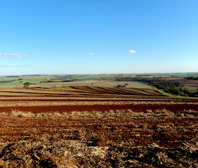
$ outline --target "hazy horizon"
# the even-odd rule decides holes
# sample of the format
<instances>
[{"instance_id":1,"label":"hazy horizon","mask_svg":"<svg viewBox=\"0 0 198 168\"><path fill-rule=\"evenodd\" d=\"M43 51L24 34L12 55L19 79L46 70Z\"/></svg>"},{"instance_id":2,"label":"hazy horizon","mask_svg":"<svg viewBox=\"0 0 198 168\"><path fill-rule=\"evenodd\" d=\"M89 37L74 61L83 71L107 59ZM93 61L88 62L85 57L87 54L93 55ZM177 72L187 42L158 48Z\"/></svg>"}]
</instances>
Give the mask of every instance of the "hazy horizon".
<instances>
[{"instance_id":1,"label":"hazy horizon","mask_svg":"<svg viewBox=\"0 0 198 168\"><path fill-rule=\"evenodd\" d=\"M0 75L1 77L6 76L11 76L9 77L14 76L54 76L58 75L63 76L72 75L70 76L75 75L94 75L92 76L97 75L167 75L165 74L171 75L182 74L180 75L185 74L190 74L188 75L198 74L198 72L175 72L169 73L163 72L165 73L158 73L154 72L156 73L102 73L90 74L92 73L88 74L89 73L85 74L79 74L81 73L76 74L78 73L74 74L53 74L55 73L49 74L20 74L16 75L18 74L14 75L11 74L7 75Z\"/></svg>"},{"instance_id":2,"label":"hazy horizon","mask_svg":"<svg viewBox=\"0 0 198 168\"><path fill-rule=\"evenodd\" d=\"M156 73L194 73L198 72L198 21L197 0L192 0L188 1L184 0L169 0L163 1L153 0L149 1L145 0L134 1L130 0L102 0L98 1L88 0L79 0L69 1L61 0L57 1L51 0L46 1L32 0L27 1L23 0L9 0L0 2L1 9L0 14L1 23L0 34L1 39L0 44L0 76L14 75L54 74L113 74Z\"/></svg>"}]
</instances>

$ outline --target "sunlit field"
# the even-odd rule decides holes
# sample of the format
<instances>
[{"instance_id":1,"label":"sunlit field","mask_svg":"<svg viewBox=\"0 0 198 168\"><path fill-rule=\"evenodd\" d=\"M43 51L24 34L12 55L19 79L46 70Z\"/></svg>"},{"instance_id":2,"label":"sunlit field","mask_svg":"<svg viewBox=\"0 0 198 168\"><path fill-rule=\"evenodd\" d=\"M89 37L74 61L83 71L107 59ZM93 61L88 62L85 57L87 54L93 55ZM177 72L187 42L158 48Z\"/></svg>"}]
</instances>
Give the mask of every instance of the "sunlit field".
<instances>
[{"instance_id":1,"label":"sunlit field","mask_svg":"<svg viewBox=\"0 0 198 168\"><path fill-rule=\"evenodd\" d=\"M92 86L33 87L25 88L9 87L0 89L0 118L1 122L0 137L1 135L0 146L1 151L0 160L1 167L43 167L103 167L182 167L197 166L197 137L198 127L197 123L198 119L198 99L194 98L165 97L155 90L135 88L120 88L96 86Z\"/></svg>"}]
</instances>

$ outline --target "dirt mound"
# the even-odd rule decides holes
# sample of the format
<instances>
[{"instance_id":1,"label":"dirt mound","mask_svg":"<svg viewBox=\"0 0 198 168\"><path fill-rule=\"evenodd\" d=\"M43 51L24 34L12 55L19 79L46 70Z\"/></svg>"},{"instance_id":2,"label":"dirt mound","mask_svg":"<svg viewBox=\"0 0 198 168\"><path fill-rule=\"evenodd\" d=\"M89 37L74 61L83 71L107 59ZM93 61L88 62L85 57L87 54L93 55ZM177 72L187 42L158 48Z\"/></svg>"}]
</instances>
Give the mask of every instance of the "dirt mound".
<instances>
[{"instance_id":1,"label":"dirt mound","mask_svg":"<svg viewBox=\"0 0 198 168\"><path fill-rule=\"evenodd\" d=\"M160 147L156 144L152 144L151 146L140 146L134 147L130 145L122 146L124 145L119 145L115 146L110 149L112 151L107 154L113 158L114 163L113 167L153 167L162 167L166 168L173 167L197 167L198 165L198 145L197 141L196 143L191 141L190 143L184 144L181 146L173 149ZM119 161L114 158L121 158Z\"/></svg>"},{"instance_id":2,"label":"dirt mound","mask_svg":"<svg viewBox=\"0 0 198 168\"><path fill-rule=\"evenodd\" d=\"M32 136L24 137L17 142L7 144L3 149L0 155L0 167L26 167L31 168L35 167L40 168L51 168L49 167L58 168L62 168L93 167L112 167L116 168L121 167L191 167L189 166L197 167L198 155L198 142L197 144L198 137L193 138L190 142L186 143L179 147L175 149L171 149L160 147L156 144L153 144L149 146L133 146L133 142L122 144L124 143L114 144L110 147L100 147L95 144L91 144L87 142L73 141L70 140L66 141L60 140L58 136L41 135L43 136Z\"/></svg>"},{"instance_id":3,"label":"dirt mound","mask_svg":"<svg viewBox=\"0 0 198 168\"><path fill-rule=\"evenodd\" d=\"M43 135L41 136L27 136L23 138L17 142L7 144L3 149L0 155L0 167L26 167L31 168L35 167L40 168L51 168L49 167L58 168L73 168L82 167L79 165L85 165L92 168L91 164L96 165L100 163L105 166L107 164L102 162L106 154L108 147L103 147L91 146L86 143L82 143L78 141L61 141L57 135L50 136L48 135Z\"/></svg>"}]
</instances>

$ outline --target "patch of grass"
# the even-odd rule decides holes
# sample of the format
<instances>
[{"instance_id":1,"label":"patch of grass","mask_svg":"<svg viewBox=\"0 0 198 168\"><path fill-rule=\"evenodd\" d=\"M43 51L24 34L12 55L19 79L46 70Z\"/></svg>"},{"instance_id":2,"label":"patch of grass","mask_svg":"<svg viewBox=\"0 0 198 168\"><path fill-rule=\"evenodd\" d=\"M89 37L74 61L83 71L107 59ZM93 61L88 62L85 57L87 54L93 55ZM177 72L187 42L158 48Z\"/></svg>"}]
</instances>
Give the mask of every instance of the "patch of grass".
<instances>
[{"instance_id":1,"label":"patch of grass","mask_svg":"<svg viewBox=\"0 0 198 168\"><path fill-rule=\"evenodd\" d=\"M24 85L22 84L27 82L31 83L33 85L40 83L41 80L43 80L42 78L30 77L18 77L20 78L12 77L0 77L0 87L21 87ZM20 83L21 82L23 83Z\"/></svg>"},{"instance_id":2,"label":"patch of grass","mask_svg":"<svg viewBox=\"0 0 198 168\"><path fill-rule=\"evenodd\" d=\"M194 87L186 86L184 87L189 91L193 93L193 92L197 92L198 91L198 87Z\"/></svg>"},{"instance_id":3,"label":"patch of grass","mask_svg":"<svg viewBox=\"0 0 198 168\"><path fill-rule=\"evenodd\" d=\"M38 83L43 80L40 78L25 78L21 80L24 82L37 83Z\"/></svg>"},{"instance_id":4,"label":"patch of grass","mask_svg":"<svg viewBox=\"0 0 198 168\"><path fill-rule=\"evenodd\" d=\"M75 76L75 79L83 80L87 80L94 79L92 80L97 79L101 79L108 78L109 79L122 76L123 77L128 77L132 75L123 75L109 74L99 74L97 75L79 75Z\"/></svg>"},{"instance_id":5,"label":"patch of grass","mask_svg":"<svg viewBox=\"0 0 198 168\"><path fill-rule=\"evenodd\" d=\"M78 91L78 89L66 88L54 88L52 89L59 90L72 91Z\"/></svg>"},{"instance_id":6,"label":"patch of grass","mask_svg":"<svg viewBox=\"0 0 198 168\"><path fill-rule=\"evenodd\" d=\"M185 96L173 95L169 93L163 92L165 91L158 89L154 89L157 91L162 95L165 96L172 97L176 97L180 98L184 97L188 97L189 96Z\"/></svg>"}]
</instances>

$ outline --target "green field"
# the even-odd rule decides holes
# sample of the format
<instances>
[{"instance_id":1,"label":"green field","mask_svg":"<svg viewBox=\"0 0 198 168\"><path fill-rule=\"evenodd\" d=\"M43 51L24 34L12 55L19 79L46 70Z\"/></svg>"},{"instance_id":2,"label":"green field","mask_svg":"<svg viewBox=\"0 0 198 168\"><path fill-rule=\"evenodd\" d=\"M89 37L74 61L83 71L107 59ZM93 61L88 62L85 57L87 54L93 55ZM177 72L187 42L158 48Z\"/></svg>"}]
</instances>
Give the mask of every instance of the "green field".
<instances>
[{"instance_id":1,"label":"green field","mask_svg":"<svg viewBox=\"0 0 198 168\"><path fill-rule=\"evenodd\" d=\"M89 86L108 87L112 87L123 86L127 88L139 88L146 89L157 90L162 94L168 96L173 96L161 90L160 90L155 87L141 82L143 81L133 81L134 77L137 79L145 78L162 80L163 79L175 78L177 79L187 77L198 77L198 73L173 73L169 74L167 73L159 74L155 73L157 74L111 74L79 75L42 75L10 76L1 76L0 79L0 87L23 87L24 82L29 82L30 84L31 82L30 87L56 87L57 90L62 90L73 91L75 90L64 88L61 87L64 86ZM198 91L198 86L194 87L184 86L186 89L193 93ZM164 78L159 78L159 77L163 77Z\"/></svg>"},{"instance_id":2,"label":"green field","mask_svg":"<svg viewBox=\"0 0 198 168\"><path fill-rule=\"evenodd\" d=\"M52 89L59 90L72 91L78 91L78 89L66 88L54 88Z\"/></svg>"},{"instance_id":3,"label":"green field","mask_svg":"<svg viewBox=\"0 0 198 168\"><path fill-rule=\"evenodd\" d=\"M23 83L28 82L32 84L29 86L53 86L91 86L110 87L115 87L118 85L123 85L124 83L128 83L128 87L150 88L151 87L147 85L139 82L127 81L129 82L114 81L114 78L119 77L131 77L128 75L71 75L70 74L69 79L75 79L75 81L71 82L62 82L63 80L67 80L67 74L66 76L62 75L49 75L44 76L29 76L9 77L0 77L0 87L23 87Z\"/></svg>"},{"instance_id":4,"label":"green field","mask_svg":"<svg viewBox=\"0 0 198 168\"><path fill-rule=\"evenodd\" d=\"M32 84L33 85L37 85L41 80L42 82L43 78L33 77L17 77L19 78L13 77L0 77L0 87L23 87L23 83L28 82Z\"/></svg>"}]
</instances>

